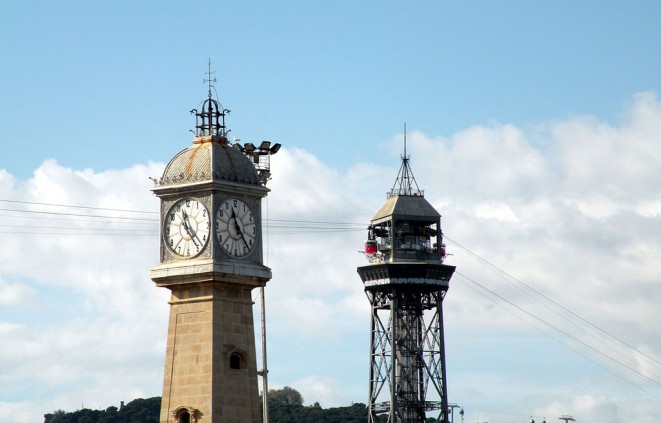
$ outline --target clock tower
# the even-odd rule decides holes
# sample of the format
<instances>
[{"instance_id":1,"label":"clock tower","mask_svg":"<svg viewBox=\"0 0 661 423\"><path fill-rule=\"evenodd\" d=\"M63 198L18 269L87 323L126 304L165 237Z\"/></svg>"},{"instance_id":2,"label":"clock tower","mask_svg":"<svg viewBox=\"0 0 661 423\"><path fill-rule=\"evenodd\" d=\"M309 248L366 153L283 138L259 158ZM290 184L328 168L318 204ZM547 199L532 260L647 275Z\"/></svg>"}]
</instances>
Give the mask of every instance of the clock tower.
<instances>
[{"instance_id":1,"label":"clock tower","mask_svg":"<svg viewBox=\"0 0 661 423\"><path fill-rule=\"evenodd\" d=\"M259 149L249 142L243 146L228 142L225 118L229 111L213 98L209 89L209 96L199 109L190 111L197 117L192 145L173 156L152 191L161 199L160 263L151 270L150 276L157 286L168 288L171 294L160 423L181 423L260 422L260 415L252 302L252 289L265 286L271 277L271 270L263 264L263 256L261 200L270 191L264 186L269 177L268 168L259 167L263 158L277 151L281 145L263 142Z\"/></svg>"}]
</instances>

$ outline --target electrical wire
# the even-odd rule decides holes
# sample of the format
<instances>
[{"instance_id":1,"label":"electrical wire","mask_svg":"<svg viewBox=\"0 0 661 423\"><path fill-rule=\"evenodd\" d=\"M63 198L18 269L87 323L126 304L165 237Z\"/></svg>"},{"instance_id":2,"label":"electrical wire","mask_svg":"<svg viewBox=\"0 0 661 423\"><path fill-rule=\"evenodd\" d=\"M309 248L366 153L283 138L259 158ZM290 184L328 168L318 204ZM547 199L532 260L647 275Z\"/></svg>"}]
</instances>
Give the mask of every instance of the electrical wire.
<instances>
[{"instance_id":1,"label":"electrical wire","mask_svg":"<svg viewBox=\"0 0 661 423\"><path fill-rule=\"evenodd\" d=\"M567 332L555 326L508 300L481 284L461 273L455 271L455 275L477 286L499 300L519 311L550 329L580 344L596 354L609 361L626 369L640 377L660 386L661 384L659 381L652 379L635 369L614 359L606 354L598 350ZM547 331L530 321L518 315L497 301L494 300L476 289L468 286L483 297L502 308L514 316L522 320L540 332L591 362L629 384L657 399L661 401L661 397L656 395L640 386L635 384L577 349L557 338Z\"/></svg>"},{"instance_id":2,"label":"electrical wire","mask_svg":"<svg viewBox=\"0 0 661 423\"><path fill-rule=\"evenodd\" d=\"M48 219L52 221L103 223L111 222L120 225L153 225L159 222L158 218L119 216L115 213L132 213L158 216L159 212L135 210L9 200L0 200L0 202L45 207L72 208L82 210L112 212L108 215L93 213L89 214L47 210L30 210L14 208L0 208L0 215L17 219ZM577 314L485 259L446 235L445 239L464 251L481 264L496 272L499 277L516 286L530 296L538 303L582 330L586 327L596 330L656 364L661 364L658 360L639 350L623 340ZM80 226L41 226L2 223L0 226L9 230L0 230L0 234L66 235L85 236L142 236L157 237L159 232L157 228L144 229L128 228L99 228ZM267 217L264 223L269 235L328 233L336 233L364 231L368 224L352 222L295 220L289 219L271 219ZM586 343L575 336L515 304L501 295L463 274L456 272L461 277L482 289L498 300L552 330L574 341L601 358L633 373L639 377L657 385L661 385L658 380L652 379L631 366L620 361ZM546 331L542 331L554 340L561 342ZM566 347L576 352L576 349L563 342ZM590 358L579 352L580 355L593 362ZM1 212L12 212L12 216Z\"/></svg>"},{"instance_id":3,"label":"electrical wire","mask_svg":"<svg viewBox=\"0 0 661 423\"><path fill-rule=\"evenodd\" d=\"M14 209L0 208L0 211L18 212L25 213L33 214L56 215L64 216L87 217L91 218L114 219L120 220L143 221L155 221L155 219L140 218L130 217L117 216L97 215L90 214L70 213L63 212L41 211L26 210Z\"/></svg>"},{"instance_id":4,"label":"electrical wire","mask_svg":"<svg viewBox=\"0 0 661 423\"><path fill-rule=\"evenodd\" d=\"M519 287L523 287L529 293L531 293L543 299L554 306L558 308L563 312L605 335L615 340L630 349L661 366L661 361L660 361L639 350L630 344L611 333L601 328L547 296L495 265L486 260L448 236L444 236L444 239L450 242L463 250L478 261L494 270L505 277L502 278L509 282L514 281ZM550 309L546 304L539 302L552 311L557 314L555 310ZM540 300L533 296L538 302Z\"/></svg>"},{"instance_id":5,"label":"electrical wire","mask_svg":"<svg viewBox=\"0 0 661 423\"><path fill-rule=\"evenodd\" d=\"M561 312L565 312L565 315L560 315L563 319L587 334L594 340L610 350L621 358L616 359L602 351L595 348L573 336L571 338L581 343L598 355L602 356L610 361L622 366L642 377L656 384L661 385L659 381L658 368L656 372L651 372L657 379L650 378L632 367L640 364L628 356L625 356L610 345L606 343L606 338L596 336L595 332L590 332L589 329L594 329L623 346L628 350L650 359L648 363L654 366L659 364L659 361L644 353L618 337L592 323L545 295L491 263L455 241L451 240L446 235L445 239L451 242L465 251L472 257L476 259L482 264L495 271L498 276L511 284L513 280L521 287L527 289L526 293L536 295L535 300L546 308L551 310L554 314L559 315L557 311L552 309L546 304L541 302L540 298L557 307ZM623 364L623 358L631 364ZM545 320L545 324L550 324Z\"/></svg>"},{"instance_id":6,"label":"electrical wire","mask_svg":"<svg viewBox=\"0 0 661 423\"><path fill-rule=\"evenodd\" d=\"M126 224L151 224L160 222L158 218L149 218L126 216L120 216L116 214L78 213L73 212L44 210L33 210L13 208L0 208L0 216L21 219L45 219L72 222L112 222ZM359 223L348 223L344 222L271 219L266 218L264 224L270 231L269 235L295 235L304 234L350 232L363 231L367 225ZM67 229L78 230L83 232L69 233L69 235L88 235L85 231L93 230L93 228L81 227L19 225L4 224L0 227L19 228L30 229L26 231L16 231L0 230L0 234L23 233L32 233L41 235L62 234L51 230ZM1 202L39 206L82 209L96 211L104 211L116 213L135 213L158 214L157 212L111 208L80 206L61 204L33 202L10 200L0 200ZM42 231L46 228L50 231ZM155 231L153 235L159 235ZM132 230L126 229L129 233Z\"/></svg>"},{"instance_id":7,"label":"electrical wire","mask_svg":"<svg viewBox=\"0 0 661 423\"><path fill-rule=\"evenodd\" d=\"M132 213L153 214L157 214L160 212L138 210L107 208L86 206L74 205L60 204L54 203L32 202L26 201L12 200L0 199L0 202L31 205L48 206L55 207L72 208L81 209L100 210L107 211L128 212Z\"/></svg>"}]
</instances>

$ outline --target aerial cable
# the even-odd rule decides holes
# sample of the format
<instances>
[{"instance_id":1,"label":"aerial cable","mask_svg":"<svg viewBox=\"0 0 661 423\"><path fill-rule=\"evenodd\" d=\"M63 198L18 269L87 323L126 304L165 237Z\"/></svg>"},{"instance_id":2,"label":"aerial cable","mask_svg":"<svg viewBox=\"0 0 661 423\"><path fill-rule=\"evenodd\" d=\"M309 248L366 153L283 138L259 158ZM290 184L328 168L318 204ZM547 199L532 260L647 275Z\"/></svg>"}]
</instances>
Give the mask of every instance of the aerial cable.
<instances>
[{"instance_id":1,"label":"aerial cable","mask_svg":"<svg viewBox=\"0 0 661 423\"><path fill-rule=\"evenodd\" d=\"M661 398L644 388L636 384L617 373L613 369L606 367L606 366L559 339L530 321L525 319L500 303L489 297L483 292L474 287L469 285L464 285L472 290L482 296L489 301L502 308L509 313L528 324L540 332L562 345L562 346L571 350L599 367L643 392L661 401ZM465 276L458 272L454 272L461 278L463 278L472 283L489 292L492 292L472 279Z\"/></svg>"},{"instance_id":2,"label":"aerial cable","mask_svg":"<svg viewBox=\"0 0 661 423\"><path fill-rule=\"evenodd\" d=\"M79 229L75 232L38 232L16 231L0 231L0 234L10 234L33 235L60 235L83 236L144 236L153 237L158 236L158 234L140 233L131 234L123 233L113 233L107 232L101 233L93 232L95 233L89 232L81 233ZM100 231L97 229L93 231Z\"/></svg>"},{"instance_id":3,"label":"aerial cable","mask_svg":"<svg viewBox=\"0 0 661 423\"><path fill-rule=\"evenodd\" d=\"M327 224L350 225L357 225L361 226L364 230L368 225L364 223L348 222L319 221L299 220L276 219L269 219L269 221L274 222L289 222L294 223L317 224Z\"/></svg>"},{"instance_id":4,"label":"aerial cable","mask_svg":"<svg viewBox=\"0 0 661 423\"><path fill-rule=\"evenodd\" d=\"M561 309L571 313L567 309L511 275L481 257L455 241L446 238L464 250L471 256L492 269L497 271L497 275L512 284L512 280L517 283L516 287L524 292L524 293L559 317L597 341L598 343L607 348L616 354L622 356L621 352L616 350L613 346L606 343L604 338L598 337L592 332L589 332L586 327L579 326L577 322L570 320L571 314L569 316L560 314L560 312L552 308L547 304L543 302L537 297L530 293L534 293L552 303L557 305ZM625 359L631 363L638 364L629 357L625 356ZM527 288L527 291L522 289L522 287ZM654 377L659 377L657 373ZM630 347L636 351L636 348Z\"/></svg>"},{"instance_id":5,"label":"aerial cable","mask_svg":"<svg viewBox=\"0 0 661 423\"><path fill-rule=\"evenodd\" d=\"M18 228L39 229L47 229L70 230L80 230L103 231L107 231L128 232L132 233L137 232L148 232L152 233L155 231L148 229L131 229L109 228L98 228L78 227L46 226L19 225L0 224L0 227Z\"/></svg>"},{"instance_id":6,"label":"aerial cable","mask_svg":"<svg viewBox=\"0 0 661 423\"><path fill-rule=\"evenodd\" d=\"M595 329L620 343L630 349L661 366L661 362L636 348L630 344L609 332L601 328L542 293L488 261L452 239L444 235L444 238L468 253L471 256L506 277L502 279L513 281L547 301L590 327ZM569 321L566 317L562 316L548 306L537 299L534 299L557 315L568 321L574 326L579 327L573 322ZM580 329L585 331L585 329L581 328ZM602 344L604 342L599 340Z\"/></svg>"},{"instance_id":7,"label":"aerial cable","mask_svg":"<svg viewBox=\"0 0 661 423\"><path fill-rule=\"evenodd\" d=\"M30 210L11 209L0 208L0 211L5 211L26 213L33 214L58 215L70 216L99 218L110 219L131 220L136 221L157 221L156 219L138 218L119 216L91 215L93 214L66 213L62 212L36 211Z\"/></svg>"},{"instance_id":8,"label":"aerial cable","mask_svg":"<svg viewBox=\"0 0 661 423\"><path fill-rule=\"evenodd\" d=\"M50 203L35 202L12 200L6 200L0 199L0 202L13 203L20 204L37 205L59 207L85 209L97 210L112 211L125 212L138 213L155 214L159 214L159 212L138 210L122 209L96 207L75 205L71 205Z\"/></svg>"},{"instance_id":9,"label":"aerial cable","mask_svg":"<svg viewBox=\"0 0 661 423\"><path fill-rule=\"evenodd\" d=\"M294 234L329 233L351 232L364 230L365 224L353 222L321 221L316 221L285 219L270 219L268 215L264 223L268 232L275 235ZM631 345L618 337L594 324L545 295L483 258L446 235L445 239L449 241L483 264L498 272L501 278L517 284L525 289L528 296L532 293L544 299L566 313L570 315L592 328L615 340L635 352L659 365L661 362ZM134 217L58 212L0 208L0 211L29 214L36 214L44 216L8 216L19 218L48 218L54 220L72 220L63 218L70 217L88 218L93 220L102 219L108 221L119 220L123 224L149 224L159 222L159 219L138 218ZM0 200L0 202L22 204L118 212L157 214L160 212L113 208L109 208L11 200ZM30 233L46 235L53 234L67 234L60 232L43 232L3 231L2 233ZM89 233L80 233L81 230L94 231L94 228L74 228L78 231L69 235L98 235ZM531 297L563 319L567 319L532 295ZM20 225L2 225L6 227L20 228ZM40 227L40 229L60 229L56 227ZM62 230L75 229L62 227ZM575 327L576 323L569 321ZM130 233L132 230L123 230ZM97 232L104 229L96 229ZM116 233L112 235L122 235Z\"/></svg>"},{"instance_id":10,"label":"aerial cable","mask_svg":"<svg viewBox=\"0 0 661 423\"><path fill-rule=\"evenodd\" d=\"M455 270L455 274L456 274L470 282L473 283L497 298L536 320L542 323L552 329L579 343L600 356L624 368L657 385L661 386L661 382L658 381L647 376L635 369L611 357L567 332L531 313L484 286Z\"/></svg>"},{"instance_id":11,"label":"aerial cable","mask_svg":"<svg viewBox=\"0 0 661 423\"><path fill-rule=\"evenodd\" d=\"M19 219L23 220L28 219L35 219L53 221L78 222L99 223L113 221L114 217L110 216L104 219L101 219L97 217L92 217L89 219L85 219L86 216L81 216L65 217L69 214L62 214L61 217L43 215L35 216L15 214L8 214L0 212L0 217L11 219ZM154 219L134 221L128 221L124 219L120 222L113 222L116 223L120 223L124 225L148 225L153 226L154 222L158 222L158 220Z\"/></svg>"}]
</instances>

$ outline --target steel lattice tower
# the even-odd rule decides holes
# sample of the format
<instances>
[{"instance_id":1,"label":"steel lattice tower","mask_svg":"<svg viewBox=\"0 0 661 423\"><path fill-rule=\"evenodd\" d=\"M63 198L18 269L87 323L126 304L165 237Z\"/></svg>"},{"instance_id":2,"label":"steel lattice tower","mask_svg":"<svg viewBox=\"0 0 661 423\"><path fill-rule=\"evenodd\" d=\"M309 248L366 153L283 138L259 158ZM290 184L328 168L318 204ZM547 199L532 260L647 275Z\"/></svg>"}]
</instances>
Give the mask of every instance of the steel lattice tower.
<instances>
[{"instance_id":1,"label":"steel lattice tower","mask_svg":"<svg viewBox=\"0 0 661 423\"><path fill-rule=\"evenodd\" d=\"M357 268L371 306L370 379L369 386L368 423L377 423L377 416L387 414L389 423L425 422L427 412L438 412L437 420L448 423L448 408L442 303L455 267L443 264L445 253L441 228L441 216L425 199L413 176L405 149L400 171L385 203L372 219L365 247L365 253L370 263Z\"/></svg>"}]
</instances>

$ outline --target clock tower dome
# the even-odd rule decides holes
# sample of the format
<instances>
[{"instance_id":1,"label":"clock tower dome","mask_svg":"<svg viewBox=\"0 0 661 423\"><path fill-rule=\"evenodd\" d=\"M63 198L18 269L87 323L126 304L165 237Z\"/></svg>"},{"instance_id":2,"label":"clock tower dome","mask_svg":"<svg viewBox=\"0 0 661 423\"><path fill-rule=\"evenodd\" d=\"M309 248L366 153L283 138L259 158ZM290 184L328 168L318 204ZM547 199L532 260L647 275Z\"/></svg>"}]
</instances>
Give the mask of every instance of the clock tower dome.
<instances>
[{"instance_id":1,"label":"clock tower dome","mask_svg":"<svg viewBox=\"0 0 661 423\"><path fill-rule=\"evenodd\" d=\"M268 168L260 167L264 158L277 151L281 145L263 142L259 149L249 142L243 146L228 142L225 118L229 111L210 95L199 108L191 111L196 117L195 135L190 145L172 158L152 191L161 199L160 263L151 270L150 276L157 286L168 288L171 294L160 423L179 423L260 422L252 300L252 289L265 286L271 277L271 270L263 264L263 256L261 200L270 191L264 186L269 177Z\"/></svg>"}]
</instances>

